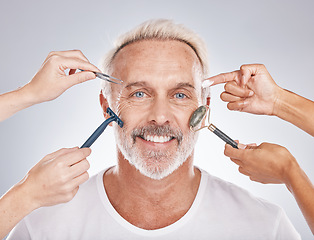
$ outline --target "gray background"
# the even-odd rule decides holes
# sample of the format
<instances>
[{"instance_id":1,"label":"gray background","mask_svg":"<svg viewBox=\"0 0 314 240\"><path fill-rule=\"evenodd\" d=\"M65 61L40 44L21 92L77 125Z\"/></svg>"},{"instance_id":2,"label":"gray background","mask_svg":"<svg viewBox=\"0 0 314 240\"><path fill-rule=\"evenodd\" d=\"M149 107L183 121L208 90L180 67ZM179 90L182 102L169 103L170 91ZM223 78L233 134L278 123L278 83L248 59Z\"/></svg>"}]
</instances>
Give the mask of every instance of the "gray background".
<instances>
[{"instance_id":1,"label":"gray background","mask_svg":"<svg viewBox=\"0 0 314 240\"><path fill-rule=\"evenodd\" d=\"M153 18L170 18L194 30L204 38L209 48L211 75L238 69L243 63L264 63L278 85L313 100L314 79L313 75L314 63L314 1L309 1L195 1L85 1L15 1L1 0L0 5L0 69L1 75L0 94L15 89L29 81L39 68L49 52L53 50L80 49L92 63L97 64L104 53L109 50L116 36L144 21ZM1 180L0 193L5 193L10 187L21 179L34 164L47 154L61 148L81 145L103 120L101 109L98 100L100 81L93 80L72 88L56 100L38 105L22 111L0 124L0 144L1 148L0 171ZM224 86L214 86L212 90L212 122L232 137L245 143L266 141L280 144L288 148L297 159L312 181L314 181L313 148L313 138L290 124L274 117L260 116L228 111L225 104L218 98ZM283 185L265 185L253 182L238 173L236 165L223 155L224 143L209 131L203 130L197 145L195 164L217 176L245 188L255 195L282 206L293 223L304 239L311 239L312 235L292 195ZM115 164L115 147L113 133L110 127L92 147L93 152L89 159L91 164L90 175L94 174L102 169Z\"/></svg>"}]
</instances>

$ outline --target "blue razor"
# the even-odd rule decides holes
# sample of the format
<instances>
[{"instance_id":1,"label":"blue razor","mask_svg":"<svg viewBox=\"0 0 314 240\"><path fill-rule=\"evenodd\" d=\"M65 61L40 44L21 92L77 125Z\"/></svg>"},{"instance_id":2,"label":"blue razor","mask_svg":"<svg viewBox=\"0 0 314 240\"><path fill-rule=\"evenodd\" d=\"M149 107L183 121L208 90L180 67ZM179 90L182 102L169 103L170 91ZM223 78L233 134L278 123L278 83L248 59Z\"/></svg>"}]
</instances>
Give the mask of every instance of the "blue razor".
<instances>
[{"instance_id":1,"label":"blue razor","mask_svg":"<svg viewBox=\"0 0 314 240\"><path fill-rule=\"evenodd\" d=\"M110 118L106 119L94 132L86 141L80 148L89 148L103 132L109 124L113 121L115 121L122 129L123 125L123 121L108 107L106 111L109 114Z\"/></svg>"}]
</instances>

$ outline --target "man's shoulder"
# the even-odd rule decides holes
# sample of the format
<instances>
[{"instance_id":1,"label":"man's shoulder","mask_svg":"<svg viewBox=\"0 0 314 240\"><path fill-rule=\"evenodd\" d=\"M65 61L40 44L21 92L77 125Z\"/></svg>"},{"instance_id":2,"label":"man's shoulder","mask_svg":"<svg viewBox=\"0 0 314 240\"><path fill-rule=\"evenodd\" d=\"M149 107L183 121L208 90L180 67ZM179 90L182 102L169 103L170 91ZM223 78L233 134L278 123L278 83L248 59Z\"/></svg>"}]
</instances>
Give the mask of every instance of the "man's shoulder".
<instances>
[{"instance_id":1,"label":"man's shoulder","mask_svg":"<svg viewBox=\"0 0 314 240\"><path fill-rule=\"evenodd\" d=\"M282 214L282 208L268 201L254 195L245 189L232 183L212 175L202 169L202 173L207 179L207 185L205 193L205 197L209 199L215 204L221 205L223 203L228 204L228 208L232 209L241 211L242 213L247 212L252 213L250 212L259 213L265 215L277 217Z\"/></svg>"},{"instance_id":2,"label":"man's shoulder","mask_svg":"<svg viewBox=\"0 0 314 240\"><path fill-rule=\"evenodd\" d=\"M300 239L298 234L287 217L282 208L263 199L256 197L244 189L234 184L211 175L202 169L202 177L199 192L200 202L195 219L201 219L209 224L209 226L215 226L215 229L208 230L210 235L217 234L214 236L224 236L230 234L230 238L239 239L243 239L244 235L248 239Z\"/></svg>"}]
</instances>

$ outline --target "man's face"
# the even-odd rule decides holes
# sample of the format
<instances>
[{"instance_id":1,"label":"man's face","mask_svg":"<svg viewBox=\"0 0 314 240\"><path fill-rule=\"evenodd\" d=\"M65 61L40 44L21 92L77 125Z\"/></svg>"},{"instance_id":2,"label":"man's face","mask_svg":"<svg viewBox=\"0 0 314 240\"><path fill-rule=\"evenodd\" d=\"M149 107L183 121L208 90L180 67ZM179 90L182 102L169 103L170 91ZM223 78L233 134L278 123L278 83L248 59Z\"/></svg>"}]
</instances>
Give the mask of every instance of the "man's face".
<instances>
[{"instance_id":1,"label":"man's face","mask_svg":"<svg viewBox=\"0 0 314 240\"><path fill-rule=\"evenodd\" d=\"M168 41L146 40L130 44L123 48L116 56L113 62L113 70L112 75L124 81L123 87L111 85L112 89L109 105L121 118L125 124L123 128L115 127L115 133L119 150L127 160L146 176L155 179L162 179L170 174L192 155L197 136L189 128L188 122L191 114L201 104L201 65L194 51L187 44L174 40Z\"/></svg>"}]
</instances>

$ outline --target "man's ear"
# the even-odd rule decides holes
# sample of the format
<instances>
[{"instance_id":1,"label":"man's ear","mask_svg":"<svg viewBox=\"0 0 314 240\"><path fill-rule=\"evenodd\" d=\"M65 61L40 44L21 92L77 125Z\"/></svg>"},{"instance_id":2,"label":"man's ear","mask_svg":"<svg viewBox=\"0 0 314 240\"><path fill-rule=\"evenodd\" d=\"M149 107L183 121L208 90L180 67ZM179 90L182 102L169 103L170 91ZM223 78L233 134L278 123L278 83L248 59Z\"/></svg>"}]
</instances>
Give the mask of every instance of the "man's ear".
<instances>
[{"instance_id":1,"label":"man's ear","mask_svg":"<svg viewBox=\"0 0 314 240\"><path fill-rule=\"evenodd\" d=\"M109 106L107 99L106 99L102 93L102 92L101 90L99 96L100 104L103 110L103 114L105 118L111 117L109 115L109 114L106 113L106 111Z\"/></svg>"},{"instance_id":2,"label":"man's ear","mask_svg":"<svg viewBox=\"0 0 314 240\"><path fill-rule=\"evenodd\" d=\"M103 110L103 114L106 119L108 119L110 116L106 111L109 106L107 99L106 99L102 93L102 92L101 90L99 97L101 106ZM112 122L108 125L111 126L112 126Z\"/></svg>"},{"instance_id":3,"label":"man's ear","mask_svg":"<svg viewBox=\"0 0 314 240\"><path fill-rule=\"evenodd\" d=\"M105 118L107 119L111 116L107 113L107 109L109 106L107 98L105 98L105 97L102 93L102 91L100 91L99 98L100 103L102 110L103 113ZM112 123L113 122L109 123L109 126L112 127Z\"/></svg>"}]
</instances>

